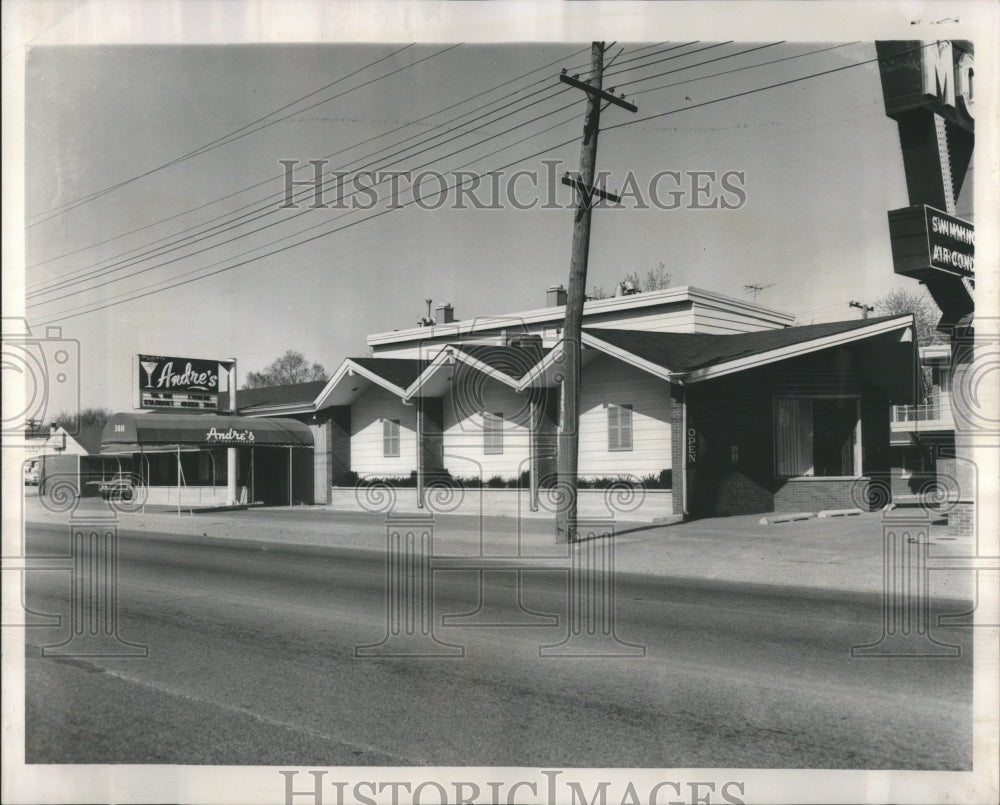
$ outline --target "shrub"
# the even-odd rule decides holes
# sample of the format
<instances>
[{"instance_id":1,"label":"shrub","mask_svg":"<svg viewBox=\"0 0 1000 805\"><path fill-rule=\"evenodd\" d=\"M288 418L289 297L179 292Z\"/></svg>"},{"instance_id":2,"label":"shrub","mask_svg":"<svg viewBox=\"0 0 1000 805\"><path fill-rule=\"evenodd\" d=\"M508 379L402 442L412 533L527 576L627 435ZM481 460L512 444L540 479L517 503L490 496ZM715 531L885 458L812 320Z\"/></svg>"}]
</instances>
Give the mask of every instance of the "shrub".
<instances>
[{"instance_id":1,"label":"shrub","mask_svg":"<svg viewBox=\"0 0 1000 805\"><path fill-rule=\"evenodd\" d=\"M499 488L504 488L508 485L505 480L502 476L498 475L494 475L487 480L486 487L495 489Z\"/></svg>"},{"instance_id":2,"label":"shrub","mask_svg":"<svg viewBox=\"0 0 1000 805\"><path fill-rule=\"evenodd\" d=\"M672 489L672 469L662 469L659 475L659 485L661 489Z\"/></svg>"}]
</instances>

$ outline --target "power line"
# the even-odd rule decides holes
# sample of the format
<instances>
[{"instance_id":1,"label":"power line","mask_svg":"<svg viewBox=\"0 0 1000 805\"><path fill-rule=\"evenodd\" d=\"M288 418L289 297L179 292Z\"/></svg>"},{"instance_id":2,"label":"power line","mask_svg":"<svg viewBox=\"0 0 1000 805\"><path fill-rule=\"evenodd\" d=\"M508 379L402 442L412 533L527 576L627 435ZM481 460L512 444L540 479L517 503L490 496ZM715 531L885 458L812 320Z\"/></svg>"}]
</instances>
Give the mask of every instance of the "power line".
<instances>
[{"instance_id":1,"label":"power line","mask_svg":"<svg viewBox=\"0 0 1000 805\"><path fill-rule=\"evenodd\" d=\"M71 314L58 314L54 317L35 325L42 326L57 321L62 321L95 312L139 299L157 293L187 284L238 268L256 261L267 258L358 225L411 205L424 198L419 197L396 207L390 207L358 221L351 222L329 232L317 234L303 241L298 242L200 276L187 279L164 288L148 291L126 299L109 303ZM507 164L479 174L480 178L489 173L501 171L520 163L565 146L577 141L578 137L574 137L521 158ZM458 184L446 187L439 192L443 193L455 189Z\"/></svg>"},{"instance_id":2,"label":"power line","mask_svg":"<svg viewBox=\"0 0 1000 805\"><path fill-rule=\"evenodd\" d=\"M414 203L419 199L415 199L397 207L393 207L370 216L360 221L352 222L329 232L319 234L299 242L237 264L172 285L156 290L151 291L103 306L101 306L68 316L62 316L66 319L103 309L109 306L120 304L137 299L162 290L167 290L174 287L211 276L221 272L233 269L254 261L259 260L326 236L338 232L362 222L376 218L394 210L408 206ZM701 103L695 105L647 116L633 122L639 122L654 119L690 109L709 105L771 89L834 73L879 61L879 59L875 58L823 71L750 90L745 91L728 96ZM510 166L563 146L573 142L575 138L540 151L495 170L502 170ZM631 122L608 127L606 130L614 130L631 124ZM453 185L440 192L453 189L458 185ZM456 153L469 149L465 148Z\"/></svg>"},{"instance_id":3,"label":"power line","mask_svg":"<svg viewBox=\"0 0 1000 805\"><path fill-rule=\"evenodd\" d=\"M841 66L827 70L745 91L715 99L651 115L635 120L626 121L622 123L607 127L604 131L609 131L667 116L758 93L764 91L801 82L807 80L878 62L880 58L876 58ZM924 45L920 48L931 46Z\"/></svg>"},{"instance_id":4,"label":"power line","mask_svg":"<svg viewBox=\"0 0 1000 805\"><path fill-rule=\"evenodd\" d=\"M230 143L294 116L336 99L359 89L413 67L423 62L441 55L460 46L459 43L432 54L331 97L271 121L252 131L246 131L236 136L227 135L186 154L84 197L52 209L46 216L27 225L32 227L47 221L81 205L88 203L116 190L166 168ZM394 53L357 70L334 83L339 83L411 46L407 46ZM301 101L301 99L286 105L282 110Z\"/></svg>"},{"instance_id":5,"label":"power line","mask_svg":"<svg viewBox=\"0 0 1000 805\"><path fill-rule=\"evenodd\" d=\"M667 84L656 87L644 89L632 92L631 95L640 95L693 82L693 81L713 78L746 70L753 69L816 54L859 43L856 41L818 49L795 55L739 67L700 77ZM643 81L648 79L639 79Z\"/></svg>"},{"instance_id":6,"label":"power line","mask_svg":"<svg viewBox=\"0 0 1000 805\"><path fill-rule=\"evenodd\" d=\"M782 40L752 47L744 50L710 59L700 63L699 66L719 61L733 58L753 52L772 47L784 43ZM666 71L627 82L618 84L619 89L624 86L628 86L672 74L688 68L681 67ZM748 67L743 69L749 69L749 65Z\"/></svg>"},{"instance_id":7,"label":"power line","mask_svg":"<svg viewBox=\"0 0 1000 805\"><path fill-rule=\"evenodd\" d=\"M433 159L413 169L417 170L432 164L439 159L445 159L471 149L537 121L558 113L576 105L575 101L571 103L536 117L531 120L517 124L498 133L485 138L472 145L463 147L444 156ZM186 255L171 259L131 273L133 277L174 263L222 246L246 236L238 235L224 241L210 245ZM109 279L84 288L45 300L29 304L28 307L37 307L55 302L83 292L89 292L119 281L119 279ZM274 226L283 224L309 213L313 209L305 209L287 218L267 224L254 230L253 235ZM242 226L258 219L252 219L236 226ZM358 193L356 191L343 198L350 198ZM272 210L258 217L271 214L277 210ZM373 188L382 182L375 182Z\"/></svg>"},{"instance_id":8,"label":"power line","mask_svg":"<svg viewBox=\"0 0 1000 805\"><path fill-rule=\"evenodd\" d=\"M679 54L643 64L638 67L644 68L668 61L702 52L733 43L733 39L725 42L716 43L685 53ZM612 71L605 75L605 78L631 71L639 68L633 67L627 69ZM683 46L677 46L677 48L670 48L671 51Z\"/></svg>"},{"instance_id":9,"label":"power line","mask_svg":"<svg viewBox=\"0 0 1000 805\"><path fill-rule=\"evenodd\" d=\"M138 255L126 261L120 261L119 263L110 265L100 269L89 270L85 270L83 275L80 275L80 271L74 272L79 276L72 281L68 283L62 278L49 283L46 287L36 290L28 296L35 296L43 294L50 293L55 290L64 288L69 284L78 284L90 278L115 271L116 271L134 264L145 261L147 259L152 259L152 257L157 251L162 255L171 251L175 251L179 248L183 248L185 246L193 245L193 243L202 241L206 239L238 227L245 225L253 220L258 220L266 215L274 214L275 210L271 208L265 208L264 214L243 222L239 222L239 218L247 216L237 216L236 218L232 218L224 224L220 224L207 230L203 230L201 234L205 236L200 237L192 236L181 239L189 241L187 244L181 243L171 248L159 247L143 254ZM483 125L469 131L454 136L445 141L434 146L432 148L438 147L446 142L448 142L483 127ZM66 297L68 295L64 295L59 297L55 297L41 302L37 302L34 306L56 301ZM534 85L529 85L529 86L513 93L509 93L506 98L524 91ZM299 198L300 197L308 195L310 191L307 188L298 193ZM228 216L233 215L233 213L227 213L210 220L217 220L220 218L225 218ZM497 100L476 108L483 108L486 106L492 105L504 99L499 99ZM204 233L210 232L213 229L220 229L221 231L215 233L215 235L209 235ZM238 209L245 209L253 206L258 202L253 202ZM470 111L454 119L457 121L471 113ZM434 137L430 137L421 142L428 142L440 136L439 134ZM200 250L202 251L195 252L188 255L185 255L180 259L200 253L205 250ZM271 195L270 198L279 197L283 193L279 192ZM118 256L123 256L132 252L136 251L136 249L132 249ZM198 228L200 224L181 231L187 231ZM155 243L159 243L165 240L169 241L173 236L154 242ZM473 122L474 120L478 120L489 115L484 115L467 122ZM495 114L501 110L497 109L487 114L491 115ZM99 285L92 286L92 288L100 287L108 283L103 283ZM263 210L257 210L247 214L248 216L254 214L254 212L260 212ZM159 264L150 268L157 268L165 264ZM507 106L500 108L502 109L514 104L507 104ZM393 156L403 152L395 152L397 153L389 156ZM700 65L691 65L688 67L695 67ZM334 171L330 171L331 175L333 175ZM226 243L231 242L231 240L225 241ZM412 154L409 156L414 156L418 154ZM536 92L531 95L538 94L538 92ZM510 81L519 80L517 79L513 79ZM542 79L543 82L548 79ZM442 126L447 124L438 124ZM413 139L413 137L409 137L408 139ZM407 148L411 148L415 146L410 146ZM350 149L341 149L345 151ZM381 149L382 152L387 149ZM219 246L224 244L215 244ZM681 68L685 70L689 68ZM530 75L530 71L529 73L525 75ZM419 134L413 136L420 136ZM533 105L532 103L527 106ZM376 154L381 152L377 151ZM541 67L536 69L542 69ZM504 83L510 83L509 81ZM526 97L532 97L530 95ZM547 97L553 97L552 95ZM540 100L546 100L544 98ZM528 107L522 107L523 109ZM225 224L231 224L228 226ZM213 249L214 247L208 247ZM148 270L152 269L145 269Z\"/></svg>"},{"instance_id":10,"label":"power line","mask_svg":"<svg viewBox=\"0 0 1000 805\"><path fill-rule=\"evenodd\" d=\"M136 258L107 266L101 269L96 269L67 282L68 281L61 280L44 289L29 293L28 297L34 297L52 292L56 290L63 290L67 287L91 280L101 276L117 272L134 265L143 262L147 259L153 259L154 252L160 252L159 256L210 238L215 237L227 231L244 226L250 223L280 212L281 208L277 208L272 205L267 205L249 213L240 216L228 222L229 225L221 224L206 231L209 232L213 229L220 230L212 234L201 233L201 237L192 236L188 238L182 238L190 242L184 243L180 243L170 248L164 249L163 247L155 249L148 253L149 256ZM490 121L467 131L458 133L449 138L430 147L409 155L408 158L436 149L447 143L468 135L496 121ZM508 117L547 100L561 93L564 90L558 90L548 96L524 105L513 113L508 113L502 117ZM541 118L536 118L526 123L523 123L480 141L465 148L470 148L475 147L483 143L509 132L522 125L527 125ZM71 293L30 304L29 307L35 307L62 299L80 292L81 291L75 291ZM235 238L202 249L187 255L184 255L177 259L183 259L200 253L208 249L223 245L233 241ZM136 274L141 273L161 267L174 261L168 261L133 273ZM116 280L109 280L104 282L90 286L83 290L94 290ZM507 105L491 112L476 119L493 115L514 104L507 104ZM280 221L267 225L256 230L257 233L262 229L292 220L287 218ZM545 117L568 108L573 104L569 104L546 114L541 117ZM312 193L311 189L304 189L296 194L301 198ZM294 218L312 211L312 207L292 216ZM443 157L444 158L452 156L466 149L464 148ZM277 194L273 194L272 197L281 197L285 194L279 191ZM433 160L414 169L417 169L432 164ZM369 163L363 167L367 168L372 166L376 163ZM343 198L349 198L357 194L355 192ZM428 139L436 139L442 135L438 135ZM394 156L404 152L397 152L389 156ZM242 218L246 218L246 220L239 221ZM414 146L409 146L405 151ZM255 213L261 213L256 216ZM382 183L378 182L375 185Z\"/></svg>"},{"instance_id":11,"label":"power line","mask_svg":"<svg viewBox=\"0 0 1000 805\"><path fill-rule=\"evenodd\" d=\"M278 174L264 180L195 207L106 239L45 260L39 261L27 267L31 269L53 262L139 232L227 200L235 196L266 184L276 179L282 178L283 174ZM482 95L486 95L530 75L558 64L565 59L560 58L501 83L481 93L477 93L419 118L396 127L369 140L357 143L327 155L321 159L329 159L356 148L365 143L380 139L417 124L469 102ZM431 130L461 119L467 115L517 94L535 85L548 81L547 76L519 90L509 93L501 98L484 104L458 116L451 121L435 125ZM123 256L138 249L130 249L106 259ZM570 58L588 49L584 48L571 54ZM231 214L230 212L209 220L210 222ZM173 235L152 242L158 243L173 237ZM414 137L410 137L400 141L399 145ZM244 209L253 204L237 209Z\"/></svg>"}]
</instances>

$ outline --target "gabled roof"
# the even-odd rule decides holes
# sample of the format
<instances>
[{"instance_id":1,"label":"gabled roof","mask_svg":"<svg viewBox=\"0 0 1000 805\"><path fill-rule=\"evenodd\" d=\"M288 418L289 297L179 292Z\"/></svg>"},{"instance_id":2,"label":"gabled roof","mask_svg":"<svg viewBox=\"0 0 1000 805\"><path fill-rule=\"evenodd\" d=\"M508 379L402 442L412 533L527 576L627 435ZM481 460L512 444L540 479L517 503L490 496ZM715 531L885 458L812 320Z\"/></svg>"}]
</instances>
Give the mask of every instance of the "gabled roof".
<instances>
[{"instance_id":1,"label":"gabled roof","mask_svg":"<svg viewBox=\"0 0 1000 805\"><path fill-rule=\"evenodd\" d=\"M348 358L350 362L377 375L384 380L402 389L408 388L419 375L423 368L427 365L426 361L415 359L391 358Z\"/></svg>"},{"instance_id":2,"label":"gabled roof","mask_svg":"<svg viewBox=\"0 0 1000 805\"><path fill-rule=\"evenodd\" d=\"M407 389L404 399L408 400L416 396L439 396L444 393L452 379L458 364L485 375L501 383L516 389L519 380L527 375L549 350L543 349L539 346L505 346L501 345L456 343L444 346L414 382Z\"/></svg>"},{"instance_id":3,"label":"gabled roof","mask_svg":"<svg viewBox=\"0 0 1000 805\"><path fill-rule=\"evenodd\" d=\"M584 343L607 352L636 364L660 374L664 371L673 379L690 382L813 351L913 326L911 315L839 322L834 322L728 335L647 332L609 329L584 329Z\"/></svg>"},{"instance_id":4,"label":"gabled roof","mask_svg":"<svg viewBox=\"0 0 1000 805\"><path fill-rule=\"evenodd\" d=\"M471 357L477 361L516 380L520 379L529 372L534 365L549 353L552 349L532 346L509 346L474 344L454 344L453 348Z\"/></svg>"},{"instance_id":5,"label":"gabled roof","mask_svg":"<svg viewBox=\"0 0 1000 805\"><path fill-rule=\"evenodd\" d=\"M103 426L95 425L84 425L79 428L79 432L73 437L80 446L85 450L88 455L97 455L101 453L102 436Z\"/></svg>"},{"instance_id":6,"label":"gabled roof","mask_svg":"<svg viewBox=\"0 0 1000 805\"><path fill-rule=\"evenodd\" d=\"M236 399L238 407L241 411L255 408L290 405L311 405L328 381L321 380L303 383L238 390Z\"/></svg>"},{"instance_id":7,"label":"gabled roof","mask_svg":"<svg viewBox=\"0 0 1000 805\"><path fill-rule=\"evenodd\" d=\"M345 359L327 383L319 390L312 403L312 409L317 410L332 406L350 404L373 385L380 387L402 398L406 395L408 389L420 375L427 362L419 359L358 357Z\"/></svg>"}]
</instances>

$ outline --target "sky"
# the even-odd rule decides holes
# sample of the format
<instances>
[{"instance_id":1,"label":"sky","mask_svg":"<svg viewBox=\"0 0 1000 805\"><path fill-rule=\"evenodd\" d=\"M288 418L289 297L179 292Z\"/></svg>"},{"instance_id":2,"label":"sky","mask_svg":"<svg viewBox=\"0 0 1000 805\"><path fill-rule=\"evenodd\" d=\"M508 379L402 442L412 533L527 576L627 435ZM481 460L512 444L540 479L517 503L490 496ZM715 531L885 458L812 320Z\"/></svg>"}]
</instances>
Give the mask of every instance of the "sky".
<instances>
[{"instance_id":1,"label":"sky","mask_svg":"<svg viewBox=\"0 0 1000 805\"><path fill-rule=\"evenodd\" d=\"M543 307L546 287L568 281L573 216L569 188L550 184L544 159L557 161L556 173L578 170L585 101L581 92L558 82L558 72L587 73L589 41L569 43L293 44L32 46L25 61L25 251L28 323L36 335L53 324L79 349L79 404L128 410L132 400L132 357L137 353L237 359L240 379L294 348L332 373L345 357L366 354L365 335L415 326L429 299L452 304L460 320ZM685 192L679 209L608 208L594 211L587 287L612 289L623 275L665 265L674 285L691 285L751 301L747 285L761 286L756 302L795 315L800 323L858 318L849 301L872 302L894 287L919 288L892 273L886 211L908 205L896 123L884 115L873 41L784 41L776 38L622 41L608 48L606 85L626 94L640 112L611 107L603 113L597 168L609 171L608 189L620 189L631 173L647 199L650 178L661 171L680 171ZM283 209L283 161L327 159L326 170L395 169L485 172L502 168L501 186L521 168L540 177L534 190L527 175L518 179L522 200L557 198L555 209L453 209L454 192L440 209L390 209L384 192L373 210ZM692 209L691 171L726 173L743 191L738 208ZM260 217L240 228L198 234L244 206ZM75 403L55 388L48 406L52 413ZM837 71L767 90L770 85L831 70ZM218 146L162 167L212 143ZM412 198L403 180L400 200Z\"/></svg>"}]
</instances>

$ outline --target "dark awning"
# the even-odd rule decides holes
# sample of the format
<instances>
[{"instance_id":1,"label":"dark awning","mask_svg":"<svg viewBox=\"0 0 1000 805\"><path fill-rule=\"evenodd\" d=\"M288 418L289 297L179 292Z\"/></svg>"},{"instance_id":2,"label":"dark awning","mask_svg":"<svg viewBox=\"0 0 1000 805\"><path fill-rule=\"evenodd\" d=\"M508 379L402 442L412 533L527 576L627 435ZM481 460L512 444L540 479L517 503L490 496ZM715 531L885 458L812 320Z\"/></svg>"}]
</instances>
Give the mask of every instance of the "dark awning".
<instances>
[{"instance_id":1,"label":"dark awning","mask_svg":"<svg viewBox=\"0 0 1000 805\"><path fill-rule=\"evenodd\" d=\"M308 425L293 419L281 418L262 418L228 415L204 414L168 414L154 412L150 413L116 413L107 421L102 434L102 453L138 452L152 447L177 446L182 448L237 447L279 447L310 448L314 447L312 433Z\"/></svg>"}]
</instances>

